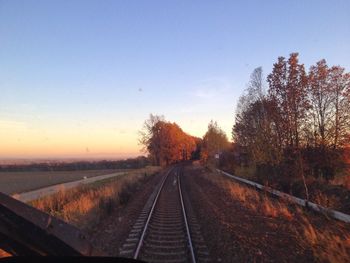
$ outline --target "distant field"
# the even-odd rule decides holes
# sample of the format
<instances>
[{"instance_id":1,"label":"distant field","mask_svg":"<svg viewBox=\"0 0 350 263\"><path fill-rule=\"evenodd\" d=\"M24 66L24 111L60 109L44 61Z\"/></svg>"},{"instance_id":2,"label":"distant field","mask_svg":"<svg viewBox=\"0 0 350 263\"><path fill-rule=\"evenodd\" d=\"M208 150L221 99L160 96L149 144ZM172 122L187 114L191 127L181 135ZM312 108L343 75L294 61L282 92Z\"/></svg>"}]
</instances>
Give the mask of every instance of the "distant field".
<instances>
[{"instance_id":1,"label":"distant field","mask_svg":"<svg viewBox=\"0 0 350 263\"><path fill-rule=\"evenodd\" d=\"M69 171L40 172L0 172L0 192L7 194L11 194L24 192L33 190L52 185L83 179L84 176L91 177L123 171L127 171L120 169L101 170Z\"/></svg>"}]
</instances>

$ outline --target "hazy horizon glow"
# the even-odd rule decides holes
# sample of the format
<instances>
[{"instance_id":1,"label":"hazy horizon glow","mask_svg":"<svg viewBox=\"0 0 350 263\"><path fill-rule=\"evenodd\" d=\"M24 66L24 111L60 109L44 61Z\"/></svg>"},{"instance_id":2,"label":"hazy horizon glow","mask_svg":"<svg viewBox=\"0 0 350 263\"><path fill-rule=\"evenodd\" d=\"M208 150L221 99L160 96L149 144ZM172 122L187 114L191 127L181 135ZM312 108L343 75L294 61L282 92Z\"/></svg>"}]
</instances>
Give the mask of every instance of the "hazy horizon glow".
<instances>
[{"instance_id":1,"label":"hazy horizon glow","mask_svg":"<svg viewBox=\"0 0 350 263\"><path fill-rule=\"evenodd\" d=\"M201 1L196 3L185 1L168 2L160 1L19 1L0 1L0 158L60 158L71 157L86 158L118 156L124 157L141 155L137 140L139 131L150 113L164 115L169 121L178 123L186 133L199 137L203 136L211 119L216 120L230 138L236 102L244 89L254 68L262 66L265 74L269 73L278 56L287 56L292 52L299 52L301 61L307 68L324 57L330 65L340 65L350 71L350 1Z\"/></svg>"}]
</instances>

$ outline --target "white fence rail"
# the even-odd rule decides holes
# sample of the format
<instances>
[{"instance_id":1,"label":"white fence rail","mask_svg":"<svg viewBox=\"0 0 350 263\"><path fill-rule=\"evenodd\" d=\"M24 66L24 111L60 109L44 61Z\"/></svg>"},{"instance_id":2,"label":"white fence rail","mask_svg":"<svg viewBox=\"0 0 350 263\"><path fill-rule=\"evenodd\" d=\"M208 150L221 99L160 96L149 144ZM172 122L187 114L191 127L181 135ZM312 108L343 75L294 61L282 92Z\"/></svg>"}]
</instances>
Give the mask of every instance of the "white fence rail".
<instances>
[{"instance_id":1,"label":"white fence rail","mask_svg":"<svg viewBox=\"0 0 350 263\"><path fill-rule=\"evenodd\" d=\"M297 204L305 207L307 206L314 211L322 213L341 221L348 223L350 223L350 215L334 210L327 208L311 202L307 202L306 200L290 195L285 193L257 183L252 181L235 176L221 170L217 169L216 169L218 172L235 180L240 182L270 193L289 202Z\"/></svg>"}]
</instances>

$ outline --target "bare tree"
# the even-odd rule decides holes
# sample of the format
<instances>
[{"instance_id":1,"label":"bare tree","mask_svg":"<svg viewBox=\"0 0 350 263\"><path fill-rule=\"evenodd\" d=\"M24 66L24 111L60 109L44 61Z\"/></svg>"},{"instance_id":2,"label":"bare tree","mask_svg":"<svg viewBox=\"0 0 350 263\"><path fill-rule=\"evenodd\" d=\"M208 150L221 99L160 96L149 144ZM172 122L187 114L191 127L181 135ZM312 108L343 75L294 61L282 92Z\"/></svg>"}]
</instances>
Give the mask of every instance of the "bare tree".
<instances>
[{"instance_id":1,"label":"bare tree","mask_svg":"<svg viewBox=\"0 0 350 263\"><path fill-rule=\"evenodd\" d=\"M333 145L334 149L344 145L349 142L350 128L350 73L344 73L344 68L337 66L333 66L329 71L329 76L331 84L331 91L333 94L333 98L332 105L334 108L334 117L332 126L333 134Z\"/></svg>"},{"instance_id":2,"label":"bare tree","mask_svg":"<svg viewBox=\"0 0 350 263\"><path fill-rule=\"evenodd\" d=\"M229 142L227 137L224 131L219 127L217 123L212 120L208 125L208 129L205 135L203 136L201 154L201 159L204 161L213 160L215 154L219 153L229 147Z\"/></svg>"},{"instance_id":3,"label":"bare tree","mask_svg":"<svg viewBox=\"0 0 350 263\"><path fill-rule=\"evenodd\" d=\"M159 156L155 153L159 153L160 148L153 144L152 139L156 134L157 130L156 132L157 123L162 122L160 121L165 121L165 119L163 115L156 115L150 114L150 117L144 123L142 128L139 132L139 145L143 146L142 151L145 153L149 153L155 164L159 165Z\"/></svg>"},{"instance_id":4,"label":"bare tree","mask_svg":"<svg viewBox=\"0 0 350 263\"><path fill-rule=\"evenodd\" d=\"M325 60L320 60L322 61L317 62L316 66L311 66L309 73L309 96L312 107L311 108L311 114L314 118L316 127L314 129L315 145L320 145L325 146L329 141L331 121L333 117L332 107L333 108L332 102L334 98L331 87L329 79L329 69L327 65ZM318 137L320 139L318 142Z\"/></svg>"}]
</instances>

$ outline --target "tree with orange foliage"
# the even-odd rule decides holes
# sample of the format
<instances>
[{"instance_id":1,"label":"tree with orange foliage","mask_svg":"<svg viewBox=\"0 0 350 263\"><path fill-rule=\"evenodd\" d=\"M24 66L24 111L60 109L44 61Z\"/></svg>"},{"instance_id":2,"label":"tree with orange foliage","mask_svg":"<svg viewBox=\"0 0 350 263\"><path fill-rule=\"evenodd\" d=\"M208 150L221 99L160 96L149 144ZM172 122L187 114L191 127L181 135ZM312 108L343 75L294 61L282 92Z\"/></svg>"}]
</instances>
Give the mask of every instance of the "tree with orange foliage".
<instances>
[{"instance_id":1,"label":"tree with orange foliage","mask_svg":"<svg viewBox=\"0 0 350 263\"><path fill-rule=\"evenodd\" d=\"M337 171L341 170L344 165L343 157L344 148L349 144L350 136L350 74L344 72L344 68L338 66L328 67L325 60L321 60L311 67L307 75L303 66L298 60L298 53L292 53L287 61L284 57L279 57L267 79L269 85L267 95L261 93L261 70L256 69L252 75L248 92L240 98L233 132L235 143L249 155L250 164L257 167L257 174L275 175L281 178L288 178L302 177L305 185L305 176L323 177L327 180L332 179ZM288 188L287 182L283 184Z\"/></svg>"},{"instance_id":2,"label":"tree with orange foliage","mask_svg":"<svg viewBox=\"0 0 350 263\"><path fill-rule=\"evenodd\" d=\"M164 120L164 118L150 114L150 119L145 122L143 129L140 133L141 137L139 141L143 146L153 160L156 165L160 165L162 166L184 160L189 160L196 149L196 144L195 139L191 136L187 134L175 123L171 123Z\"/></svg>"},{"instance_id":3,"label":"tree with orange foliage","mask_svg":"<svg viewBox=\"0 0 350 263\"><path fill-rule=\"evenodd\" d=\"M298 53L291 53L287 62L284 57L279 57L278 62L274 64L272 73L268 75L269 91L270 98L275 102L277 107L276 109L281 117L278 123L282 139L285 146L294 147L298 148L300 144L302 127L307 115L307 111L310 107L307 94L307 76L303 64L299 64L298 57Z\"/></svg>"}]
</instances>

